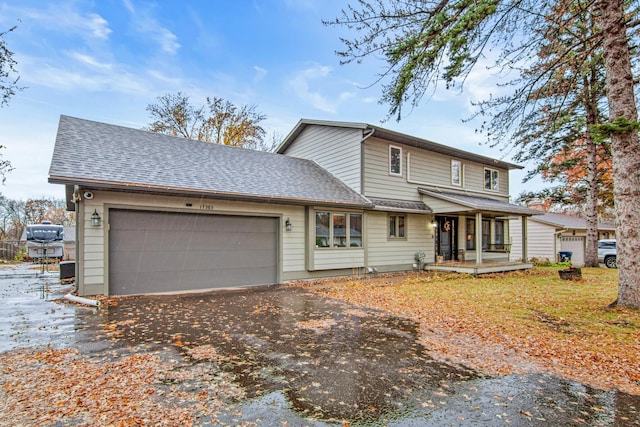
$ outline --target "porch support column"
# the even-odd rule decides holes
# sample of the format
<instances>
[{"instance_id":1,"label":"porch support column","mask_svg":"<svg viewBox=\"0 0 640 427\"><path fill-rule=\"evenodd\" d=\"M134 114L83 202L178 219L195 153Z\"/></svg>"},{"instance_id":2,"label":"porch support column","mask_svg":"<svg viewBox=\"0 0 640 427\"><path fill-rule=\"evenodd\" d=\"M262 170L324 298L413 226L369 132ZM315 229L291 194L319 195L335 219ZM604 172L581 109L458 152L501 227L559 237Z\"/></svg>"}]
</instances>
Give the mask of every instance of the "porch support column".
<instances>
[{"instance_id":1,"label":"porch support column","mask_svg":"<svg viewBox=\"0 0 640 427\"><path fill-rule=\"evenodd\" d=\"M528 258L528 243L527 216L522 216L521 219L522 225L521 230L522 228L522 262L527 262Z\"/></svg>"},{"instance_id":2,"label":"porch support column","mask_svg":"<svg viewBox=\"0 0 640 427\"><path fill-rule=\"evenodd\" d=\"M481 266L482 262L482 213L477 211L475 218L475 237L476 259L476 264Z\"/></svg>"}]
</instances>

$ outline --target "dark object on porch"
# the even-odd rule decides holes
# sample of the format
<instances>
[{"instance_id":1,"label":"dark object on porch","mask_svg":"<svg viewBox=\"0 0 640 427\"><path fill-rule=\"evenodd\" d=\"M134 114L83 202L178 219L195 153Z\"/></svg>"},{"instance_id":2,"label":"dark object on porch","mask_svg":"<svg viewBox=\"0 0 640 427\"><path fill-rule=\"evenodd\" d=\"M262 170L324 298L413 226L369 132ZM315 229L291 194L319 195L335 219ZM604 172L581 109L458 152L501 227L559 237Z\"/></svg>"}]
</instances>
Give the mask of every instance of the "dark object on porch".
<instances>
[{"instance_id":1,"label":"dark object on porch","mask_svg":"<svg viewBox=\"0 0 640 427\"><path fill-rule=\"evenodd\" d=\"M465 262L465 250L463 249L459 249L458 252L458 261L461 262Z\"/></svg>"},{"instance_id":2,"label":"dark object on porch","mask_svg":"<svg viewBox=\"0 0 640 427\"><path fill-rule=\"evenodd\" d=\"M561 279L566 280L577 280L582 279L581 270L580 268L576 268L572 267L567 269L561 270L558 272Z\"/></svg>"},{"instance_id":3,"label":"dark object on porch","mask_svg":"<svg viewBox=\"0 0 640 427\"><path fill-rule=\"evenodd\" d=\"M560 251L559 254L559 258L560 262L570 262L573 254L571 251Z\"/></svg>"},{"instance_id":4,"label":"dark object on porch","mask_svg":"<svg viewBox=\"0 0 640 427\"><path fill-rule=\"evenodd\" d=\"M75 261L64 261L59 263L60 274L60 278L61 282L66 282L75 280Z\"/></svg>"}]
</instances>

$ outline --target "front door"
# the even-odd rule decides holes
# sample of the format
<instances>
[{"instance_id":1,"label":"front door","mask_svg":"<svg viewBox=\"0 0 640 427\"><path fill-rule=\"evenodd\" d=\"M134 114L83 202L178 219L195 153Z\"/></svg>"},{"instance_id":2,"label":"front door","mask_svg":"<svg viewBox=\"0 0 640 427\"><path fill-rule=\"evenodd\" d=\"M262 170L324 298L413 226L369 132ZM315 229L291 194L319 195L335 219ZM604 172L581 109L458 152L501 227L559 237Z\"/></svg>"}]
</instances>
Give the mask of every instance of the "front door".
<instances>
[{"instance_id":1,"label":"front door","mask_svg":"<svg viewBox=\"0 0 640 427\"><path fill-rule=\"evenodd\" d=\"M457 248L456 241L456 217L436 217L438 231L436 234L436 255L443 257L443 260L452 260L456 259Z\"/></svg>"}]
</instances>

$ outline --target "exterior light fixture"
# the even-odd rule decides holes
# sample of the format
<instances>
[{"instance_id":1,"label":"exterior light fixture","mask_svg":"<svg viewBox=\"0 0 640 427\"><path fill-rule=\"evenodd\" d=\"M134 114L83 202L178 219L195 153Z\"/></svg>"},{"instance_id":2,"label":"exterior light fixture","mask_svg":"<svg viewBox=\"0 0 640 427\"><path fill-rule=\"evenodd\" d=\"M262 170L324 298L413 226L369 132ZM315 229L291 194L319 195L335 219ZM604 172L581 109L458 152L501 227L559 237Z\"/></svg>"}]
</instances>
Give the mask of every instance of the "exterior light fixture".
<instances>
[{"instance_id":1,"label":"exterior light fixture","mask_svg":"<svg viewBox=\"0 0 640 427\"><path fill-rule=\"evenodd\" d=\"M96 209L94 209L94 213L91 216L91 222L92 226L96 227L100 227L101 223L101 218Z\"/></svg>"},{"instance_id":2,"label":"exterior light fixture","mask_svg":"<svg viewBox=\"0 0 640 427\"><path fill-rule=\"evenodd\" d=\"M287 232L290 232L292 229L292 224L289 218L287 218L285 222L285 228Z\"/></svg>"}]
</instances>

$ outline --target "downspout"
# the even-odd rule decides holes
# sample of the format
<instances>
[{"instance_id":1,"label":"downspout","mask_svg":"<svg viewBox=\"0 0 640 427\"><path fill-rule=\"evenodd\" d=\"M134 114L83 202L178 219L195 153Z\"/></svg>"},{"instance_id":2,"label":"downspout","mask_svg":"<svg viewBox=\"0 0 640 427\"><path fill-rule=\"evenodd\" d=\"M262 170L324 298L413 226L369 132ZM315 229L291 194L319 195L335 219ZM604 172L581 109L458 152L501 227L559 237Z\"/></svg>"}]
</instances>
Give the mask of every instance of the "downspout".
<instances>
[{"instance_id":1,"label":"downspout","mask_svg":"<svg viewBox=\"0 0 640 427\"><path fill-rule=\"evenodd\" d=\"M364 179L365 171L365 149L364 144L366 140L373 136L376 130L373 127L370 132L361 139L361 149L360 158L361 162L360 171L360 194L365 198L365 177ZM364 250L364 259L363 261L365 266L369 266L368 255L368 243L365 241L368 237L368 215L363 212L363 231L362 242Z\"/></svg>"},{"instance_id":2,"label":"downspout","mask_svg":"<svg viewBox=\"0 0 640 427\"><path fill-rule=\"evenodd\" d=\"M361 139L361 154L360 158L361 162L361 168L360 166L361 173L360 182L361 180L360 188L360 192L364 197L365 193L365 181L364 177L365 169L365 159L364 144L366 140L373 136L375 132L375 130L373 127L370 132Z\"/></svg>"}]
</instances>

